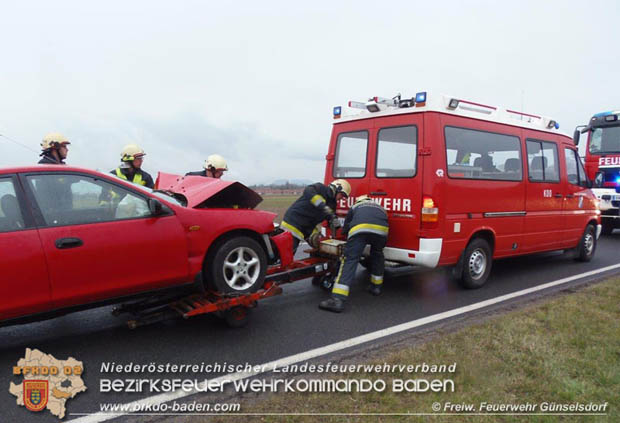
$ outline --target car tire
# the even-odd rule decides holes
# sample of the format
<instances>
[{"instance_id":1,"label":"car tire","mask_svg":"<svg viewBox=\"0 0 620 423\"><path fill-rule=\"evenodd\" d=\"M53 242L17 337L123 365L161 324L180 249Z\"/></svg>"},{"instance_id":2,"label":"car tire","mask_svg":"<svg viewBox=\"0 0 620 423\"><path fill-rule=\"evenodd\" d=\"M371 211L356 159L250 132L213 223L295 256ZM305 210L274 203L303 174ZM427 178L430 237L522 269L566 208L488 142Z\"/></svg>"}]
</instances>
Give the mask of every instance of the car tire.
<instances>
[{"instance_id":1,"label":"car tire","mask_svg":"<svg viewBox=\"0 0 620 423\"><path fill-rule=\"evenodd\" d=\"M468 245L463 254L462 261L462 270L460 280L461 285L468 289L476 289L482 287L486 282L490 273L492 265L492 253L488 242L482 238L474 238Z\"/></svg>"},{"instance_id":2,"label":"car tire","mask_svg":"<svg viewBox=\"0 0 620 423\"><path fill-rule=\"evenodd\" d=\"M261 288L264 282L267 265L266 253L257 241L247 236L237 236L225 240L217 245L211 257L207 262L206 271L208 286L216 291L227 294L234 293L242 294L254 292Z\"/></svg>"},{"instance_id":3,"label":"car tire","mask_svg":"<svg viewBox=\"0 0 620 423\"><path fill-rule=\"evenodd\" d=\"M590 224L586 226L586 228L575 250L575 260L583 262L587 262L591 261L594 255L597 246L596 231L594 225Z\"/></svg>"},{"instance_id":4,"label":"car tire","mask_svg":"<svg viewBox=\"0 0 620 423\"><path fill-rule=\"evenodd\" d=\"M613 231L615 228L615 224L612 222L603 222L602 224L602 228L601 235L606 235L604 236L611 235Z\"/></svg>"}]
</instances>

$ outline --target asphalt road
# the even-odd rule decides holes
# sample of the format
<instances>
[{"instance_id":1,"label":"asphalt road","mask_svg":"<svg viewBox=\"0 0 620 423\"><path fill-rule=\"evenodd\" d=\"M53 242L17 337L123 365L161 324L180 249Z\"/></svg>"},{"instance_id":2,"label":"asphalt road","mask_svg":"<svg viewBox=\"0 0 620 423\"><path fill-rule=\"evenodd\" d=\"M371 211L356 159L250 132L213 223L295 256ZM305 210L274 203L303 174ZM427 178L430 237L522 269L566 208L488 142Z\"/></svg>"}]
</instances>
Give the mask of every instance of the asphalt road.
<instances>
[{"instance_id":1,"label":"asphalt road","mask_svg":"<svg viewBox=\"0 0 620 423\"><path fill-rule=\"evenodd\" d=\"M37 348L60 359L72 357L83 362L85 367L83 378L88 390L67 403L67 421L76 418L69 413L89 413L98 411L99 403L124 403L143 398L148 394L112 394L99 392L99 380L105 376L100 373L101 362L148 364L152 362L181 364L246 363L260 364L395 325L610 265L619 263L620 234L618 230L613 236L600 238L595 258L589 263L578 263L560 252L496 261L489 282L480 290L464 291L441 270L414 273L397 270L390 272L385 284L384 295L374 298L364 291L366 272L359 268L357 285L353 287L346 312L339 315L319 310L316 305L327 296L325 292L311 285L309 279L285 286L283 295L265 300L253 311L249 325L241 329L231 329L215 316L200 316L187 321L177 320L158 323L132 331L127 329L124 319L111 316L109 307L77 313L43 322L0 329L0 422L58 422L48 411L36 415L15 404L15 397L8 393L9 382L21 383L21 378L12 376L12 368L24 354L25 348ZM186 374L182 378L212 378L213 374ZM151 377L144 374L130 377Z\"/></svg>"}]
</instances>

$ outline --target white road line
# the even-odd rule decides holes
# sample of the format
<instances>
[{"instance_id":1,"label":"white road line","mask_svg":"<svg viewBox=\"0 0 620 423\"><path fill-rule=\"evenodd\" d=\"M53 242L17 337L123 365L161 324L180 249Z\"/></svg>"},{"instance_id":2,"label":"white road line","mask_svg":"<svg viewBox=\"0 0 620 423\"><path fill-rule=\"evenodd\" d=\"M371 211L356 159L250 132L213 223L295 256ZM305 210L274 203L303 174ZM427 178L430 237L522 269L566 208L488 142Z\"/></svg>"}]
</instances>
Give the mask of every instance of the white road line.
<instances>
[{"instance_id":1,"label":"white road line","mask_svg":"<svg viewBox=\"0 0 620 423\"><path fill-rule=\"evenodd\" d=\"M271 371L276 367L283 367L313 359L348 348L389 336L428 324L436 322L477 310L512 299L577 280L620 268L620 264L613 265L583 273L512 293L504 295L459 308L429 316L338 342L329 345L258 365L262 371L247 373L243 372L225 375L210 380L220 383L226 381L237 381ZM124 404L128 408L132 409L167 402L183 398L199 392L199 390L189 392L179 391L172 393L161 394ZM95 423L110 420L130 413L112 415L101 412L88 415L69 421L79 423ZM204 388L204 383L200 388Z\"/></svg>"}]
</instances>

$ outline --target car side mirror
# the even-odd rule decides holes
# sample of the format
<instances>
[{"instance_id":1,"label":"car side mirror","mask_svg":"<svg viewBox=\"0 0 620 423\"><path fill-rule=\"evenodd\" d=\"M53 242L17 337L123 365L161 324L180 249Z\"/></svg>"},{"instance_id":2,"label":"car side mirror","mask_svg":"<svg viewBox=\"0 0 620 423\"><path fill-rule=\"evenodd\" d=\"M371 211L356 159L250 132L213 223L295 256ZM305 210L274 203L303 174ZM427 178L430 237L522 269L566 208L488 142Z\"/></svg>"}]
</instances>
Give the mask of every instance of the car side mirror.
<instances>
[{"instance_id":1,"label":"car side mirror","mask_svg":"<svg viewBox=\"0 0 620 423\"><path fill-rule=\"evenodd\" d=\"M573 141L575 146L579 146L580 136L581 133L579 129L575 129L573 136Z\"/></svg>"},{"instance_id":2,"label":"car side mirror","mask_svg":"<svg viewBox=\"0 0 620 423\"><path fill-rule=\"evenodd\" d=\"M151 198L148 201L148 206L152 216L158 216L162 214L163 214L163 208L162 204L159 200Z\"/></svg>"}]
</instances>

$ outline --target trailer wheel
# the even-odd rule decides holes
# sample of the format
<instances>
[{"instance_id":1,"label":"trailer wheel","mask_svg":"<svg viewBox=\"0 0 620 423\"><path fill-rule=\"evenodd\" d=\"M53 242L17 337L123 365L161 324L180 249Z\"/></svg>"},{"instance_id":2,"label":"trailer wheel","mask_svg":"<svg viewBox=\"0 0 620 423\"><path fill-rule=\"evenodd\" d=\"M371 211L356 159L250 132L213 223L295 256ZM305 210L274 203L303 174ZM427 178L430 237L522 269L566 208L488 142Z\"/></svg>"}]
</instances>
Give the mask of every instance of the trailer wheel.
<instances>
[{"instance_id":1,"label":"trailer wheel","mask_svg":"<svg viewBox=\"0 0 620 423\"><path fill-rule=\"evenodd\" d=\"M238 328L245 327L249 321L250 309L244 306L236 306L224 311L223 314L224 319L227 325L232 328Z\"/></svg>"},{"instance_id":2,"label":"trailer wheel","mask_svg":"<svg viewBox=\"0 0 620 423\"><path fill-rule=\"evenodd\" d=\"M331 292L331 288L332 289L334 284L335 276L331 274L315 276L312 279L312 285L317 286L326 291Z\"/></svg>"},{"instance_id":3,"label":"trailer wheel","mask_svg":"<svg viewBox=\"0 0 620 423\"><path fill-rule=\"evenodd\" d=\"M615 228L615 224L612 222L606 222L605 219L602 223L602 226L601 235L611 235L613 231Z\"/></svg>"},{"instance_id":4,"label":"trailer wheel","mask_svg":"<svg viewBox=\"0 0 620 423\"><path fill-rule=\"evenodd\" d=\"M492 265L492 258L491 249L487 241L482 238L476 238L469 243L462 258L462 270L460 282L462 286L468 289L476 289L482 287L486 282L490 273Z\"/></svg>"},{"instance_id":5,"label":"trailer wheel","mask_svg":"<svg viewBox=\"0 0 620 423\"><path fill-rule=\"evenodd\" d=\"M206 272L209 284L218 291L224 293L237 293L241 294L255 292L263 285L267 266L266 254L262 247L252 238L245 236L238 236L226 240L216 246L216 250L207 263Z\"/></svg>"},{"instance_id":6,"label":"trailer wheel","mask_svg":"<svg viewBox=\"0 0 620 423\"><path fill-rule=\"evenodd\" d=\"M575 250L576 254L575 259L579 261L586 262L591 261L594 255L596 248L597 242L596 235L596 231L593 225L588 224Z\"/></svg>"}]
</instances>

